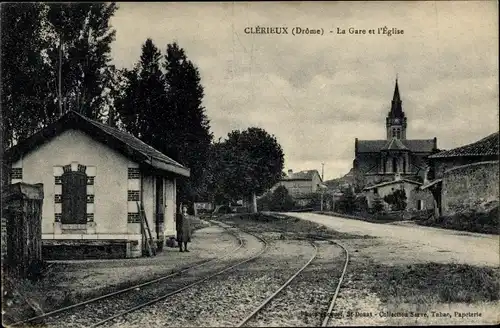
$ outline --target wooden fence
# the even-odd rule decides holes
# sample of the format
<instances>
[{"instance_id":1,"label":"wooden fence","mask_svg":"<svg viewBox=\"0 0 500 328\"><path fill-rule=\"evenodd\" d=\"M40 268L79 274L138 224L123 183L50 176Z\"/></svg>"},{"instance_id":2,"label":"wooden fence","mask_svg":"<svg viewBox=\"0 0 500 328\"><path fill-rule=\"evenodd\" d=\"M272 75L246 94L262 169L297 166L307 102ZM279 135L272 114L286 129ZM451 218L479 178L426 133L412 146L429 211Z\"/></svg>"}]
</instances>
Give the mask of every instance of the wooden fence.
<instances>
[{"instance_id":1,"label":"wooden fence","mask_svg":"<svg viewBox=\"0 0 500 328\"><path fill-rule=\"evenodd\" d=\"M42 240L41 229L43 194L43 184L30 185L23 183L17 183L8 186L3 190L2 197L3 216L6 220L6 255L5 268L11 275L24 278L28 276L33 266L39 265L42 261Z\"/></svg>"}]
</instances>

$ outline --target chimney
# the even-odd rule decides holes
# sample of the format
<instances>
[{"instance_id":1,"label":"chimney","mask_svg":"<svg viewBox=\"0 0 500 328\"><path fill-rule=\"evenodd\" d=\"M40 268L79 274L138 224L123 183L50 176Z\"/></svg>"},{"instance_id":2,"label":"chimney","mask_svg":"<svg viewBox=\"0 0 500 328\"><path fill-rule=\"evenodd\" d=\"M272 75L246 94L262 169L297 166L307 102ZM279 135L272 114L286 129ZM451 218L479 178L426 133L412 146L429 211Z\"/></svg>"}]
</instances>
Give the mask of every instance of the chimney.
<instances>
[{"instance_id":1,"label":"chimney","mask_svg":"<svg viewBox=\"0 0 500 328\"><path fill-rule=\"evenodd\" d=\"M288 175L290 178L293 174L293 171L294 170L290 169L288 171Z\"/></svg>"}]
</instances>

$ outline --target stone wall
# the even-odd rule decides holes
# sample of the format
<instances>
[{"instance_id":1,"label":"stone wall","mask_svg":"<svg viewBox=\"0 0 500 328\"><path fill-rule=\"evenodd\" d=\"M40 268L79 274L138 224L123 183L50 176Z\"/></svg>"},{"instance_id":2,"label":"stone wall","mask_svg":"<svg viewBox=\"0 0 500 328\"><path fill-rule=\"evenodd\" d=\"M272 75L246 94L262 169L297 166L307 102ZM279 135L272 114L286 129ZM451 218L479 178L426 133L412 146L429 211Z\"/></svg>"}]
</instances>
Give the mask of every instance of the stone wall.
<instances>
[{"instance_id":1,"label":"stone wall","mask_svg":"<svg viewBox=\"0 0 500 328\"><path fill-rule=\"evenodd\" d=\"M444 216L450 216L458 213L469 212L488 212L493 208L498 207L499 201L499 161L489 161L465 165L453 168L444 172L443 176L442 197L442 211Z\"/></svg>"},{"instance_id":2,"label":"stone wall","mask_svg":"<svg viewBox=\"0 0 500 328\"><path fill-rule=\"evenodd\" d=\"M466 157L452 157L440 158L432 159L432 167L434 176L429 178L430 180L442 178L444 176L445 172L459 166L463 166L471 164L493 161L498 161L498 156L468 156Z\"/></svg>"}]
</instances>

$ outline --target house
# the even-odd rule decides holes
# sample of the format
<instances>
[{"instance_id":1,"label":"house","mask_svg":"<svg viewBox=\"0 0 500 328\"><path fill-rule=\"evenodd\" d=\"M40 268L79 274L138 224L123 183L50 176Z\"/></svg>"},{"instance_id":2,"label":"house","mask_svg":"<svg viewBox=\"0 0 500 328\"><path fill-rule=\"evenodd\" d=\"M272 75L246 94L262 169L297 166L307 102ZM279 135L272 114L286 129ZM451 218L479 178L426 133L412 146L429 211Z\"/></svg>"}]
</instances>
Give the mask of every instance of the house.
<instances>
[{"instance_id":1,"label":"house","mask_svg":"<svg viewBox=\"0 0 500 328\"><path fill-rule=\"evenodd\" d=\"M445 151L439 152L428 157L429 167L427 175L428 180L420 189L431 191L436 201L435 216L446 216L469 210L481 211L487 211L493 206L498 206L499 188L499 132L495 132L473 143Z\"/></svg>"},{"instance_id":2,"label":"house","mask_svg":"<svg viewBox=\"0 0 500 328\"><path fill-rule=\"evenodd\" d=\"M114 249L110 257L139 257L146 246L147 227L156 246L162 247L167 237L175 235L176 193L176 182L178 178L190 177L190 170L130 134L89 119L71 110L52 124L7 150L6 155L11 167L11 183L22 182L33 184L42 183L44 191L42 214L42 236L44 248L67 247L76 252L83 246ZM141 220L144 216L139 212L142 205L146 220Z\"/></svg>"},{"instance_id":3,"label":"house","mask_svg":"<svg viewBox=\"0 0 500 328\"><path fill-rule=\"evenodd\" d=\"M368 208L373 208L375 198L379 198L383 201L385 196L387 196L399 189L405 191L407 205L405 211L419 211L433 208L434 204L432 196L430 193L419 190L422 183L404 178L399 175L396 175L394 180L377 184L364 188L363 191L367 201ZM384 206L389 210L388 204L383 202Z\"/></svg>"},{"instance_id":4,"label":"house","mask_svg":"<svg viewBox=\"0 0 500 328\"><path fill-rule=\"evenodd\" d=\"M369 185L387 181L391 181L396 173L400 174L404 178L417 181L423 181L427 165L425 161L426 157L437 151L437 139L407 139L406 129L408 124L406 116L402 108L402 101L400 95L397 78L390 110L386 118L385 128L386 132L386 138L379 140L361 140L355 139L355 158L353 162L353 166L355 178L356 189L359 190Z\"/></svg>"},{"instance_id":5,"label":"house","mask_svg":"<svg viewBox=\"0 0 500 328\"><path fill-rule=\"evenodd\" d=\"M194 214L195 216L213 211L214 208L213 203L209 202L196 202L193 204Z\"/></svg>"},{"instance_id":6,"label":"house","mask_svg":"<svg viewBox=\"0 0 500 328\"><path fill-rule=\"evenodd\" d=\"M323 185L322 179L317 170L305 170L294 173L293 170L289 169L287 174L276 184L270 189L270 193L280 186L284 186L288 190L289 194L295 201L298 206L305 206L311 202L312 194L319 192L321 188L327 187Z\"/></svg>"},{"instance_id":7,"label":"house","mask_svg":"<svg viewBox=\"0 0 500 328\"><path fill-rule=\"evenodd\" d=\"M288 190L290 195L295 198L303 196L308 194L317 192L322 184L322 180L317 170L307 170L294 173L293 170L289 169L288 174L281 179L271 190L275 190L278 186L284 186Z\"/></svg>"},{"instance_id":8,"label":"house","mask_svg":"<svg viewBox=\"0 0 500 328\"><path fill-rule=\"evenodd\" d=\"M498 161L499 157L499 132L495 132L473 143L449 150L439 152L432 155L428 156L429 166L429 172L427 178L431 180L442 178L445 171L459 166L489 161Z\"/></svg>"}]
</instances>

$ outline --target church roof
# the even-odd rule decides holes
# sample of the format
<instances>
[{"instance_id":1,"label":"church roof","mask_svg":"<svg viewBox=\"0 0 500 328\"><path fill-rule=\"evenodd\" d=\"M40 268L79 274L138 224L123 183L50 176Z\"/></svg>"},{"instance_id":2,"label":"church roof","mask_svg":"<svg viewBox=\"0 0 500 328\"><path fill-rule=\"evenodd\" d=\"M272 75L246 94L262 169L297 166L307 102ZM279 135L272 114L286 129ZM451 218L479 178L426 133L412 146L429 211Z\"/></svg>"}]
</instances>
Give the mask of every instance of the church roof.
<instances>
[{"instance_id":1,"label":"church roof","mask_svg":"<svg viewBox=\"0 0 500 328\"><path fill-rule=\"evenodd\" d=\"M396 138L393 138L387 142L383 149L386 150L409 150L402 142L402 141Z\"/></svg>"},{"instance_id":2,"label":"church roof","mask_svg":"<svg viewBox=\"0 0 500 328\"><path fill-rule=\"evenodd\" d=\"M440 152L436 154L429 156L429 158L446 158L451 157L474 156L499 156L499 132L496 132L480 140L470 144L445 151Z\"/></svg>"},{"instance_id":3,"label":"church roof","mask_svg":"<svg viewBox=\"0 0 500 328\"><path fill-rule=\"evenodd\" d=\"M398 140L401 144L409 150L413 152L420 152L431 153L435 146L435 139L416 139L414 140ZM358 140L357 147L357 153L374 153L379 152L389 146L391 141L385 140ZM400 143L393 143L391 147L395 147Z\"/></svg>"},{"instance_id":4,"label":"church roof","mask_svg":"<svg viewBox=\"0 0 500 328\"><path fill-rule=\"evenodd\" d=\"M139 163L143 163L162 170L188 177L190 176L190 170L174 160L132 135L128 133L90 119L74 111L70 111L53 123L7 150L6 155L11 161L15 161L25 154L35 149L42 144L55 137L65 131L71 129L79 130L87 134L95 140L99 141L129 158Z\"/></svg>"}]
</instances>

